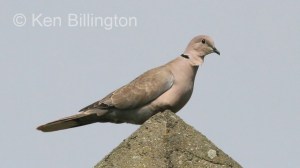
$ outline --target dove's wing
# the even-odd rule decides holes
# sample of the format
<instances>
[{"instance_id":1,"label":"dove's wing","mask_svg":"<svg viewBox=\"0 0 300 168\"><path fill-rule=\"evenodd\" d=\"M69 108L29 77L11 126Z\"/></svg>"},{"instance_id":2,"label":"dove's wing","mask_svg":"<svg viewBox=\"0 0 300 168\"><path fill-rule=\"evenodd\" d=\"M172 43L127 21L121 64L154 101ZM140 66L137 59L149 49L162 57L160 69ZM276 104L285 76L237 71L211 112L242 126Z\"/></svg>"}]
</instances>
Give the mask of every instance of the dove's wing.
<instances>
[{"instance_id":1,"label":"dove's wing","mask_svg":"<svg viewBox=\"0 0 300 168\"><path fill-rule=\"evenodd\" d=\"M108 95L103 99L92 104L80 110L80 112L93 109L104 109L115 108L123 110L132 109L140 107L145 105L158 97L171 88L174 82L174 77L171 71L165 66L162 66L157 68L150 70L146 72L128 84L113 92Z\"/></svg>"}]
</instances>

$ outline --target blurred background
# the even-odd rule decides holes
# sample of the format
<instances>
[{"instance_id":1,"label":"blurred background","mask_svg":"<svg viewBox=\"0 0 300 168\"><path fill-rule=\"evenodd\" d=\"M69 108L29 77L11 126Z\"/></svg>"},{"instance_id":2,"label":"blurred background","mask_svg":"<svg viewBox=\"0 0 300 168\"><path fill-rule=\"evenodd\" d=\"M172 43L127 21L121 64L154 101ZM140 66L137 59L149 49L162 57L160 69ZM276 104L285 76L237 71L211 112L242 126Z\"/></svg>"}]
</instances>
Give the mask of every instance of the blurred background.
<instances>
[{"instance_id":1,"label":"blurred background","mask_svg":"<svg viewBox=\"0 0 300 168\"><path fill-rule=\"evenodd\" d=\"M88 1L52 1L47 2L35 1L0 1L1 34L0 43L0 98L1 106L0 129L0 167L8 167L79 168L92 167L120 143L134 132L139 126L127 124L94 124L78 128L50 133L43 133L36 130L38 125L76 113L80 109L98 100L114 90L127 83L148 69L161 65L180 55L184 50L190 39L199 34L207 34L213 38L221 56L210 54L198 71L193 96L187 105L177 114L187 123L205 135L220 148L243 166L260 168L271 167L299 167L300 143L300 98L299 94L300 88L300 46L300 1L249 1L245 2L208 0L202 1L191 0L179 2L169 1L123 1L119 0L112 2ZM71 13L79 17L85 14L106 19L102 26L69 26L67 17ZM134 18L130 27L128 18ZM54 22L55 18L61 18L61 22Z\"/></svg>"}]
</instances>

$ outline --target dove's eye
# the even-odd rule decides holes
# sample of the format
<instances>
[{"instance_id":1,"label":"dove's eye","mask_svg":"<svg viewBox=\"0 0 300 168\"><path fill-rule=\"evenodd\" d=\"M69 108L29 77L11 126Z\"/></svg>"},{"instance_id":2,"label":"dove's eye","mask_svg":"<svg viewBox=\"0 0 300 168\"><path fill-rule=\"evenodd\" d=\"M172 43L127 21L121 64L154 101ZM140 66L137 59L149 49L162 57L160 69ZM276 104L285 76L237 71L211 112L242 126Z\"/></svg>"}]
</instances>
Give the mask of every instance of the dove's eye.
<instances>
[{"instance_id":1,"label":"dove's eye","mask_svg":"<svg viewBox=\"0 0 300 168\"><path fill-rule=\"evenodd\" d=\"M205 42L205 39L202 39L202 43L205 44L206 40Z\"/></svg>"}]
</instances>

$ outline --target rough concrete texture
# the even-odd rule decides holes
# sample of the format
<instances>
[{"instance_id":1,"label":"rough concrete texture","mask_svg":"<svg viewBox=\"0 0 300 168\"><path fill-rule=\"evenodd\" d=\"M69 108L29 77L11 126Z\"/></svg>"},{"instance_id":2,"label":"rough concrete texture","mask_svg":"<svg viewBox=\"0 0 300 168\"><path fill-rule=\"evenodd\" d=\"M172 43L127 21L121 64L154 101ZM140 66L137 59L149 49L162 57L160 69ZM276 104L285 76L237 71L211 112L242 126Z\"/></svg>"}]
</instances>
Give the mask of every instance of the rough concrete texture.
<instances>
[{"instance_id":1,"label":"rough concrete texture","mask_svg":"<svg viewBox=\"0 0 300 168\"><path fill-rule=\"evenodd\" d=\"M128 138L125 140L107 156L94 167L96 168L203 168L237 168L241 167L240 165L219 149L203 135L187 124L175 114L169 111L164 111L166 112L156 114L147 121L136 131Z\"/></svg>"}]
</instances>

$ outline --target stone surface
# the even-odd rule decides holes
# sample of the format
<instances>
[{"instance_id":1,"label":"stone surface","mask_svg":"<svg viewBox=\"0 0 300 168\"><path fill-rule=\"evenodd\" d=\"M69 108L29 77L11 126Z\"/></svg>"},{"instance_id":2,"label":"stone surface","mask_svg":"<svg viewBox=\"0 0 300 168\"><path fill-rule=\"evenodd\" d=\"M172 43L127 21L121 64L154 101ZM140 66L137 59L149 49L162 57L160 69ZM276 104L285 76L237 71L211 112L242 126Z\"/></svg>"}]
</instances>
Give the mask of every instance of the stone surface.
<instances>
[{"instance_id":1,"label":"stone surface","mask_svg":"<svg viewBox=\"0 0 300 168\"><path fill-rule=\"evenodd\" d=\"M95 168L191 168L195 167L216 168L237 168L241 167L240 165L219 149L203 135L187 124L175 114L169 111L164 111L166 112L156 114L147 121L136 131L95 166Z\"/></svg>"}]
</instances>

